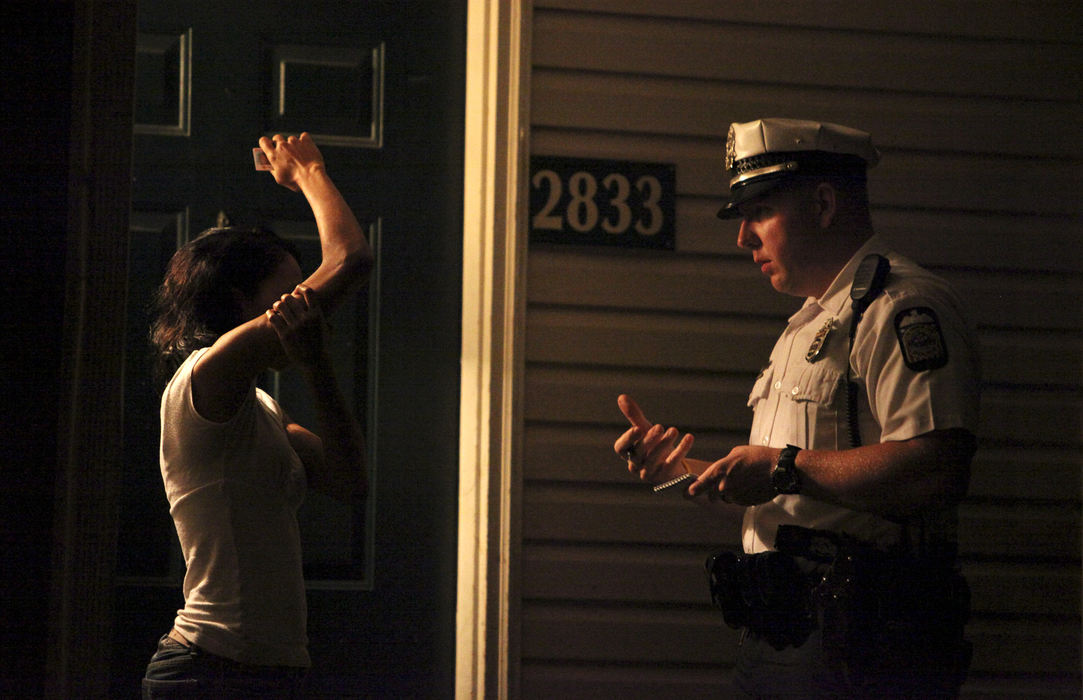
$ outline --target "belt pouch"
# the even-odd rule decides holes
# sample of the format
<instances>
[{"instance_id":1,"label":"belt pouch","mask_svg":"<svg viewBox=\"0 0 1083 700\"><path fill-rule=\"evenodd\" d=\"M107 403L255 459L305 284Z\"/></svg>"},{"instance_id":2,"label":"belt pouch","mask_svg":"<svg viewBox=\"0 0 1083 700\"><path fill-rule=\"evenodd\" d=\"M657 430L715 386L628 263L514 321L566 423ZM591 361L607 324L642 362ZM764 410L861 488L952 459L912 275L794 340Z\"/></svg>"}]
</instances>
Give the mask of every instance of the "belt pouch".
<instances>
[{"instance_id":1,"label":"belt pouch","mask_svg":"<svg viewBox=\"0 0 1083 700\"><path fill-rule=\"evenodd\" d=\"M748 555L725 551L717 554L707 560L707 569L713 601L723 612L723 618L729 626L736 628L746 627L752 632L762 637L773 647L780 650L788 646L801 646L816 626L816 622L811 605L809 583L791 556L774 551Z\"/></svg>"}]
</instances>

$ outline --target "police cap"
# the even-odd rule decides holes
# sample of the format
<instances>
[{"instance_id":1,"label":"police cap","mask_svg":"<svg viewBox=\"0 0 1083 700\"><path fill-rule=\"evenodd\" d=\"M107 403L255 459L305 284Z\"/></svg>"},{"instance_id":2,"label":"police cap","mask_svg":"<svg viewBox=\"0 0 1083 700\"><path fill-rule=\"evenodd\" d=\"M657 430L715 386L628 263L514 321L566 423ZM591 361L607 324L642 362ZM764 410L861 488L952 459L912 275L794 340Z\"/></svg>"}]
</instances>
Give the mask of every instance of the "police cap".
<instances>
[{"instance_id":1,"label":"police cap","mask_svg":"<svg viewBox=\"0 0 1083 700\"><path fill-rule=\"evenodd\" d=\"M864 178L866 170L879 162L879 153L871 142L871 136L866 132L832 123L778 118L766 118L748 122L731 124L727 139L725 165L729 180L730 196L718 213L719 218L737 218L739 205L766 193L795 176L818 175L840 175Z\"/></svg>"}]
</instances>

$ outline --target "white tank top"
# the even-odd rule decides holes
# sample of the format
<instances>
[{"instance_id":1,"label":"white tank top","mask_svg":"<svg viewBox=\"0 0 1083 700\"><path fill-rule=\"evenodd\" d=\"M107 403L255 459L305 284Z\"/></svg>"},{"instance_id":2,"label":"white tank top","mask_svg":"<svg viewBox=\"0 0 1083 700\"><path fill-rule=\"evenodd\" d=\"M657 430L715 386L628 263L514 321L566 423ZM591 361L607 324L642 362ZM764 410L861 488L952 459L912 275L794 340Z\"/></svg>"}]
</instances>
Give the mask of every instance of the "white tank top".
<instances>
[{"instance_id":1,"label":"white tank top","mask_svg":"<svg viewBox=\"0 0 1083 700\"><path fill-rule=\"evenodd\" d=\"M306 480L303 465L287 440L284 412L271 397L254 385L237 414L224 424L206 420L195 411L192 394L192 369L206 348L193 353L177 371L162 394L160 463L165 490L187 567L183 588L185 603L176 618L175 627L188 640L211 653L249 664L307 667L306 604L296 512L304 497Z\"/></svg>"}]
</instances>

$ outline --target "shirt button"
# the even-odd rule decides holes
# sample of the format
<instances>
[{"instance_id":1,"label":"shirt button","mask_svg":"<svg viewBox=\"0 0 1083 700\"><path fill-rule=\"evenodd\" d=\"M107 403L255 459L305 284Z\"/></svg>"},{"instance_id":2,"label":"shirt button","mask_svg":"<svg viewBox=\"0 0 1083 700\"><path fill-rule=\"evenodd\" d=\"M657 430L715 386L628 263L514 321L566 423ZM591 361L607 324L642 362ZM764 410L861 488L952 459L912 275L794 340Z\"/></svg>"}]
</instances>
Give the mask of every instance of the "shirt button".
<instances>
[{"instance_id":1,"label":"shirt button","mask_svg":"<svg viewBox=\"0 0 1083 700\"><path fill-rule=\"evenodd\" d=\"M791 390L791 394L796 396L800 391L800 387L795 385Z\"/></svg>"},{"instance_id":2,"label":"shirt button","mask_svg":"<svg viewBox=\"0 0 1083 700\"><path fill-rule=\"evenodd\" d=\"M765 446L769 444L769 437L765 435L765 436L762 437L761 442Z\"/></svg>"},{"instance_id":3,"label":"shirt button","mask_svg":"<svg viewBox=\"0 0 1083 700\"><path fill-rule=\"evenodd\" d=\"M782 384L780 380L774 384L774 389L778 390L782 388Z\"/></svg>"}]
</instances>

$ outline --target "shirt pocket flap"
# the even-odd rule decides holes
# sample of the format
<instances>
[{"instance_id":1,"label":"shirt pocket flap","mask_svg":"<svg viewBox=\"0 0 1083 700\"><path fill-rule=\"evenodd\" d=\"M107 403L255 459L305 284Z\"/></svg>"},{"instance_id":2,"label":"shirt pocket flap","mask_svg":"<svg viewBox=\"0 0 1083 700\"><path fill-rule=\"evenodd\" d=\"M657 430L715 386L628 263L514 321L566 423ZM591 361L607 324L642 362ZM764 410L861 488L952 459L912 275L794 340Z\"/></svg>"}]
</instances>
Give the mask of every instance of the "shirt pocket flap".
<instances>
[{"instance_id":1,"label":"shirt pocket flap","mask_svg":"<svg viewBox=\"0 0 1083 700\"><path fill-rule=\"evenodd\" d=\"M827 406L833 404L845 380L843 374L837 369L827 364L811 364L803 371L797 384L788 388L784 387L782 391L789 394L792 400L800 402L808 402Z\"/></svg>"},{"instance_id":2,"label":"shirt pocket flap","mask_svg":"<svg viewBox=\"0 0 1083 700\"><path fill-rule=\"evenodd\" d=\"M769 365L762 370L754 383L748 399L747 406L754 407L758 402L767 398L769 394L773 376L773 366Z\"/></svg>"}]
</instances>

